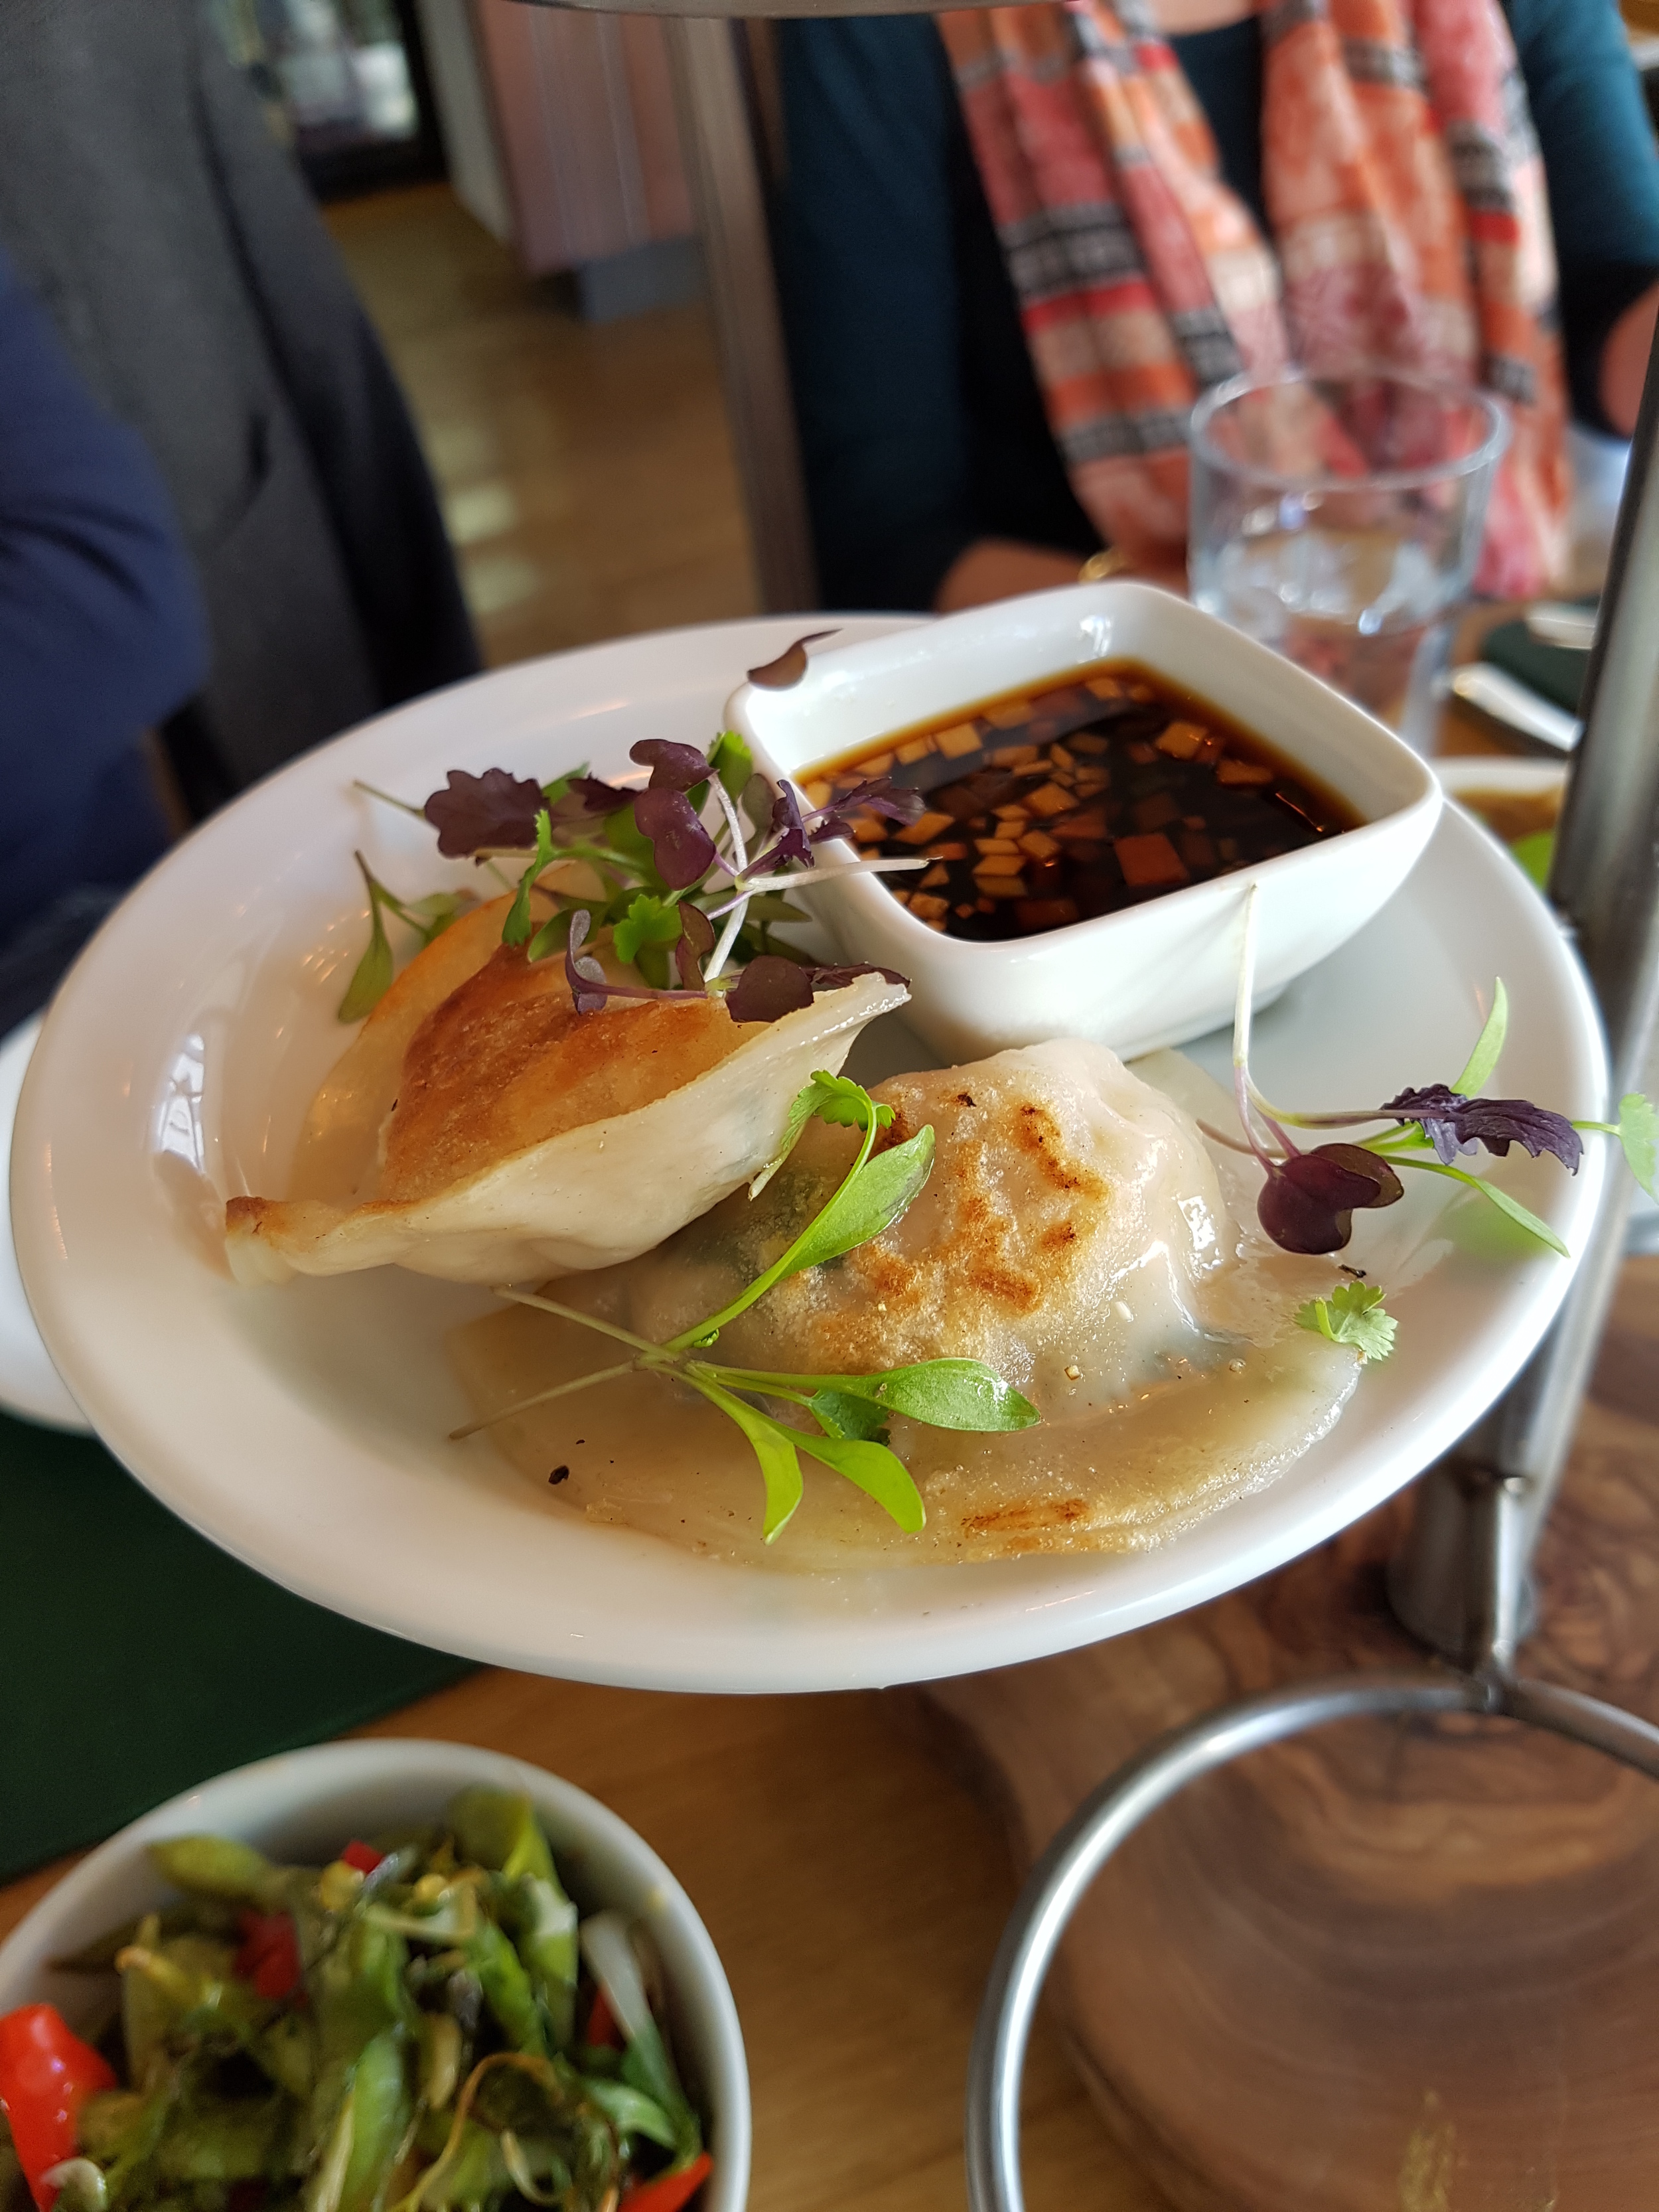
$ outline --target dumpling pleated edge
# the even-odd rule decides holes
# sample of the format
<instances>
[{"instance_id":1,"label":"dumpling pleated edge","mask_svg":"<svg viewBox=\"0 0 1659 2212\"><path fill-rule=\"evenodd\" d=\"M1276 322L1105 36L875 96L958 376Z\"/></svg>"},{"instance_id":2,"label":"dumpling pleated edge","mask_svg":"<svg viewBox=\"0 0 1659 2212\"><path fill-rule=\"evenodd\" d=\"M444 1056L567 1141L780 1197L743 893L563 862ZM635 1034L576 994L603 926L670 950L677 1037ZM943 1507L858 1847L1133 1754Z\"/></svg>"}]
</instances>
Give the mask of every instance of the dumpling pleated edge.
<instances>
[{"instance_id":1,"label":"dumpling pleated edge","mask_svg":"<svg viewBox=\"0 0 1659 2212\"><path fill-rule=\"evenodd\" d=\"M781 1142L790 1103L817 1068L837 1073L863 1027L908 1001L908 990L877 975L818 995L811 1006L781 1018L702 1074L648 1105L565 1132L504 1160L427 1200L368 1202L347 1209L315 1200L230 1199L226 1208L226 1253L235 1280L250 1286L392 1265L453 1280L494 1283L609 1267L651 1249L757 1174Z\"/></svg>"}]
</instances>

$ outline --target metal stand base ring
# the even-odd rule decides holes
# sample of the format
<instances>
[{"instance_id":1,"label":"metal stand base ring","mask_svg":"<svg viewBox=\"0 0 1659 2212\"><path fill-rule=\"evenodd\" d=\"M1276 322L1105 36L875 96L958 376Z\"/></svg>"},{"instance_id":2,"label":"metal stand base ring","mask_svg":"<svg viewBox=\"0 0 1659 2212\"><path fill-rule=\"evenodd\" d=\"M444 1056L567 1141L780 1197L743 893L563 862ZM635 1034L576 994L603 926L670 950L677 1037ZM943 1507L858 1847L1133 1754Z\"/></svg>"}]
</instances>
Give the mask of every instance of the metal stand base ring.
<instances>
[{"instance_id":1,"label":"metal stand base ring","mask_svg":"<svg viewBox=\"0 0 1659 2212\"><path fill-rule=\"evenodd\" d=\"M1584 1743L1659 1781L1659 1728L1593 1698L1541 1683L1501 1675L1375 1674L1301 1684L1219 1710L1163 1738L1107 1779L1060 1832L1033 1870L1004 1931L981 2008L969 2060L966 2135L968 2195L971 2212L1024 2212L1019 2165L1020 2091L1030 2033L1048 1971L1073 1912L1103 1865L1146 1820L1192 1782L1250 1753L1331 1722L1358 1717L1462 1713L1507 1717Z\"/></svg>"}]
</instances>

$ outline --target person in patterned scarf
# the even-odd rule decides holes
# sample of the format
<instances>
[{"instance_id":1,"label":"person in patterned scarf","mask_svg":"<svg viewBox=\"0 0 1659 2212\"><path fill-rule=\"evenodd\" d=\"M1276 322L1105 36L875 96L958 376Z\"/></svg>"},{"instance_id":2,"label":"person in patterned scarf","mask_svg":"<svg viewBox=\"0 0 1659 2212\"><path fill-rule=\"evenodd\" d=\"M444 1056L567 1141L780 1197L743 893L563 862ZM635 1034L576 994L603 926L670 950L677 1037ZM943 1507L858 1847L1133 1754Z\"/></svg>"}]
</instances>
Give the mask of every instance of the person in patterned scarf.
<instances>
[{"instance_id":1,"label":"person in patterned scarf","mask_svg":"<svg viewBox=\"0 0 1659 2212\"><path fill-rule=\"evenodd\" d=\"M1112 545L1138 570L1171 576L1184 558L1187 416L1201 390L1239 371L1381 362L1485 386L1504 400L1515 431L1490 509L1480 587L1516 598L1546 589L1563 555L1571 487L1565 435L1570 414L1604 434L1630 433L1659 301L1659 153L1613 0L1071 0L917 18L817 19L780 24L777 52L789 157L778 211L779 269L824 595L830 606L955 608L1076 578L1079 557Z\"/></svg>"}]
</instances>

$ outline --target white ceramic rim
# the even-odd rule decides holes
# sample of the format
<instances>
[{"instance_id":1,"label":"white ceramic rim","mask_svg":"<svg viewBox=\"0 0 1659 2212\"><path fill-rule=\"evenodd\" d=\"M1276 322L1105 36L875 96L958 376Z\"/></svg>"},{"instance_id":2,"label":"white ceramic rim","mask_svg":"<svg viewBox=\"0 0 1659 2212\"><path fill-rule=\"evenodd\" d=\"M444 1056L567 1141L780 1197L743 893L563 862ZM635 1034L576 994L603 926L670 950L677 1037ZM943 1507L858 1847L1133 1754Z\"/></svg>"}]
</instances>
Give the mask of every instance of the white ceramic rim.
<instances>
[{"instance_id":1,"label":"white ceramic rim","mask_svg":"<svg viewBox=\"0 0 1659 2212\"><path fill-rule=\"evenodd\" d=\"M1294 692L1321 695L1321 707L1358 725L1401 780L1402 796L1380 811L1368 811L1352 790L1353 766L1340 754L1310 765L1290 757L1282 740L1267 740L1297 772L1323 786L1362 817L1340 835L1346 852L1368 854L1425 814L1437 816L1442 794L1431 765L1386 724L1247 633L1232 629L1191 602L1129 578L1115 578L1085 588L1109 615L1115 600L1158 602L1156 612L1177 624L1213 626L1218 643L1248 665L1268 670ZM1212 896L1217 878L1184 884L1149 901L1089 916L1029 938L984 942L933 931L888 894L884 878L856 872L857 854L845 840L833 840L822 848L822 864L847 875L837 895L866 903L878 900L886 927L915 946L915 960L934 969L972 971L1008 965L1011 957L1032 963L1109 957L1113 938L1146 929L1156 914L1182 915ZM745 683L726 700L726 716L752 731L758 763L800 789L823 771L825 758L814 757L803 766L780 769L765 737L754 728L746 702L757 690L763 698L779 696ZM812 662L855 683L866 668L879 677L883 638L826 646ZM1305 869L1313 855L1329 854L1334 838L1249 864L1249 878L1275 885ZM1188 689L1189 679L1157 665L1149 647L1133 641L1112 647L1104 658L1137 662L1173 686ZM1009 693L1063 686L1066 675L1040 673L1010 682ZM972 711L976 701L942 697L926 719ZM1194 686L1192 695L1230 716L1236 711ZM1402 785L1414 775L1417 788L1406 795ZM1033 594L1034 603L1060 595ZM945 622L970 619L976 610Z\"/></svg>"},{"instance_id":2,"label":"white ceramic rim","mask_svg":"<svg viewBox=\"0 0 1659 2212\"><path fill-rule=\"evenodd\" d=\"M514 1559L487 1545L463 1553L427 1548L346 1555L267 1510L266 1497L292 1466L259 1425L298 1419L268 1367L234 1382L237 1449L179 1417L182 1372L166 1384L80 1328L81 1291L59 1224L53 1177L74 1166L52 1161L54 1085L84 1100L129 1069L99 998L102 951L139 927L130 957L167 958L166 894L188 873L191 854L258 820L256 792L201 831L107 924L66 981L22 1099L13 1195L21 1257L42 1334L106 1443L167 1505L224 1548L299 1594L377 1626L489 1662L630 1686L742 1693L863 1687L955 1674L1042 1656L1137 1627L1221 1594L1318 1544L1381 1502L1457 1439L1524 1362L1565 1297L1571 1270L1547 1258L1520 1262L1476 1288L1469 1334L1453 1318L1425 1358L1433 1386L1406 1391L1412 1363L1382 1370L1332 1437L1265 1489L1143 1553L1060 1555L981 1566L902 1566L883 1573L873 1597L842 1587L857 1580L708 1567L648 1538L605 1529L605 1550L581 1553L594 1577L526 1586L540 1540ZM482 764L556 681L564 707L529 714L538 732L579 717L570 744L586 744L600 713L649 706L659 730L686 732L687 668L745 666L781 649L801 628L799 616L628 641L507 670L370 725L285 771L267 787L305 792L311 841L325 809L314 786L386 774L391 755L414 759L441 724L444 755ZM1437 962L1456 913L1484 915L1479 971L1447 957L1447 988L1474 1018L1494 935L1516 1006L1531 998L1550 1042L1549 1097L1574 1114L1603 1111L1606 1061L1589 990L1547 909L1482 830L1449 809L1421 865L1440 885L1424 956ZM1606 1147L1591 1148L1577 1179L1536 1200L1571 1247L1582 1249L1606 1174ZM283 1449L338 1448L315 1463L331 1495L350 1502L364 1449L350 1435L312 1425ZM1408 886L1376 926L1419 944L1431 922ZM146 1326L162 1332L167 1361L196 1357L182 1310L161 1309ZM493 1500L458 1484L459 1541ZM722 689L697 673L696 728L718 712ZM652 673L652 653L673 661L674 686ZM495 684L503 702L493 726L480 695ZM1367 1012L1364 1034L1401 1036L1394 1030ZM146 1009L135 1000L120 1020L141 1025ZM1257 1032L1271 1059L1273 1016ZM24 1180L26 1156L47 1170ZM457 723L479 750L459 748Z\"/></svg>"},{"instance_id":3,"label":"white ceramic rim","mask_svg":"<svg viewBox=\"0 0 1659 2212\"><path fill-rule=\"evenodd\" d=\"M1472 475L1497 464L1507 449L1512 434L1509 418L1492 395L1480 389L1382 363L1364 361L1318 371L1297 366L1269 374L1243 374L1212 388L1195 403L1190 422L1189 447L1206 467L1235 481L1246 482L1283 493L1388 491L1415 489ZM1358 381L1364 380L1402 385L1445 402L1474 408L1489 425L1484 441L1468 455L1416 469L1372 472L1358 477L1316 473L1283 473L1243 463L1224 453L1212 441L1209 426L1221 409L1254 392L1292 386Z\"/></svg>"},{"instance_id":4,"label":"white ceramic rim","mask_svg":"<svg viewBox=\"0 0 1659 2212\"><path fill-rule=\"evenodd\" d=\"M343 1739L275 1755L219 1774L154 1808L98 1846L39 1900L0 1946L0 2013L30 2001L57 2002L73 2012L72 1992L97 1988L96 1980L52 1973L48 1960L101 1934L106 1923L77 1925L76 1912L91 1913L107 1883L155 1841L181 1833L210 1832L254 1838L305 1830L310 1812L320 1820L334 1800L390 1786L417 1788L430 1778L433 1815L457 1789L480 1782L526 1793L542 1815L624 1862L641 1893L672 1929L682 1957L672 1997L685 2021L697 2021L707 2078L698 2085L712 2114L710 2140L716 2163L698 2212L742 2212L747 2200L752 2129L746 2056L735 2002L713 1941L683 1886L650 1844L607 1806L568 1782L513 1755L437 1738Z\"/></svg>"}]
</instances>

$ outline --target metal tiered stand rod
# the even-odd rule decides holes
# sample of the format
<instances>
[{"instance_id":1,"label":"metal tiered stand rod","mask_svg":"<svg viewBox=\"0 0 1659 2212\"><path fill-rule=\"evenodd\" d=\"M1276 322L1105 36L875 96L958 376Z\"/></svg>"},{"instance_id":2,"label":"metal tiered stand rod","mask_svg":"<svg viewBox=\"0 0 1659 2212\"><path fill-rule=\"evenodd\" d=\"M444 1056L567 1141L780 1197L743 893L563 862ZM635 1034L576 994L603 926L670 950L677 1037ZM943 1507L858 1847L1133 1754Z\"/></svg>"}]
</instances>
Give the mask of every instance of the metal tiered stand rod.
<instances>
[{"instance_id":1,"label":"metal tiered stand rod","mask_svg":"<svg viewBox=\"0 0 1659 2212\"><path fill-rule=\"evenodd\" d=\"M1412 1536L1390 1571L1389 1594L1401 1621L1457 1668L1410 1674L1357 1674L1300 1685L1224 1708L1163 1738L1105 1781L1056 1838L1031 1874L1006 1927L981 2005L969 2064L966 2150L971 2212L1024 2212L1019 2160L1019 2095L1027 2044L1044 1979L1074 1910L1106 1862L1150 1816L1199 1778L1274 1742L1342 1719L1462 1712L1511 1718L1595 1748L1659 1780L1659 1729L1602 1701L1515 1675L1512 1664L1525 1620L1530 1564L1560 1480L1621 1261L1631 1193L1628 1176L1612 1175L1590 1244L1553 1328L1509 1390L1458 1450L1422 1478ZM1585 729L1571 775L1548 892L1584 962L1607 1027L1614 1099L1639 1084L1659 1007L1659 356L1658 343L1650 364L1586 684Z\"/></svg>"}]
</instances>

